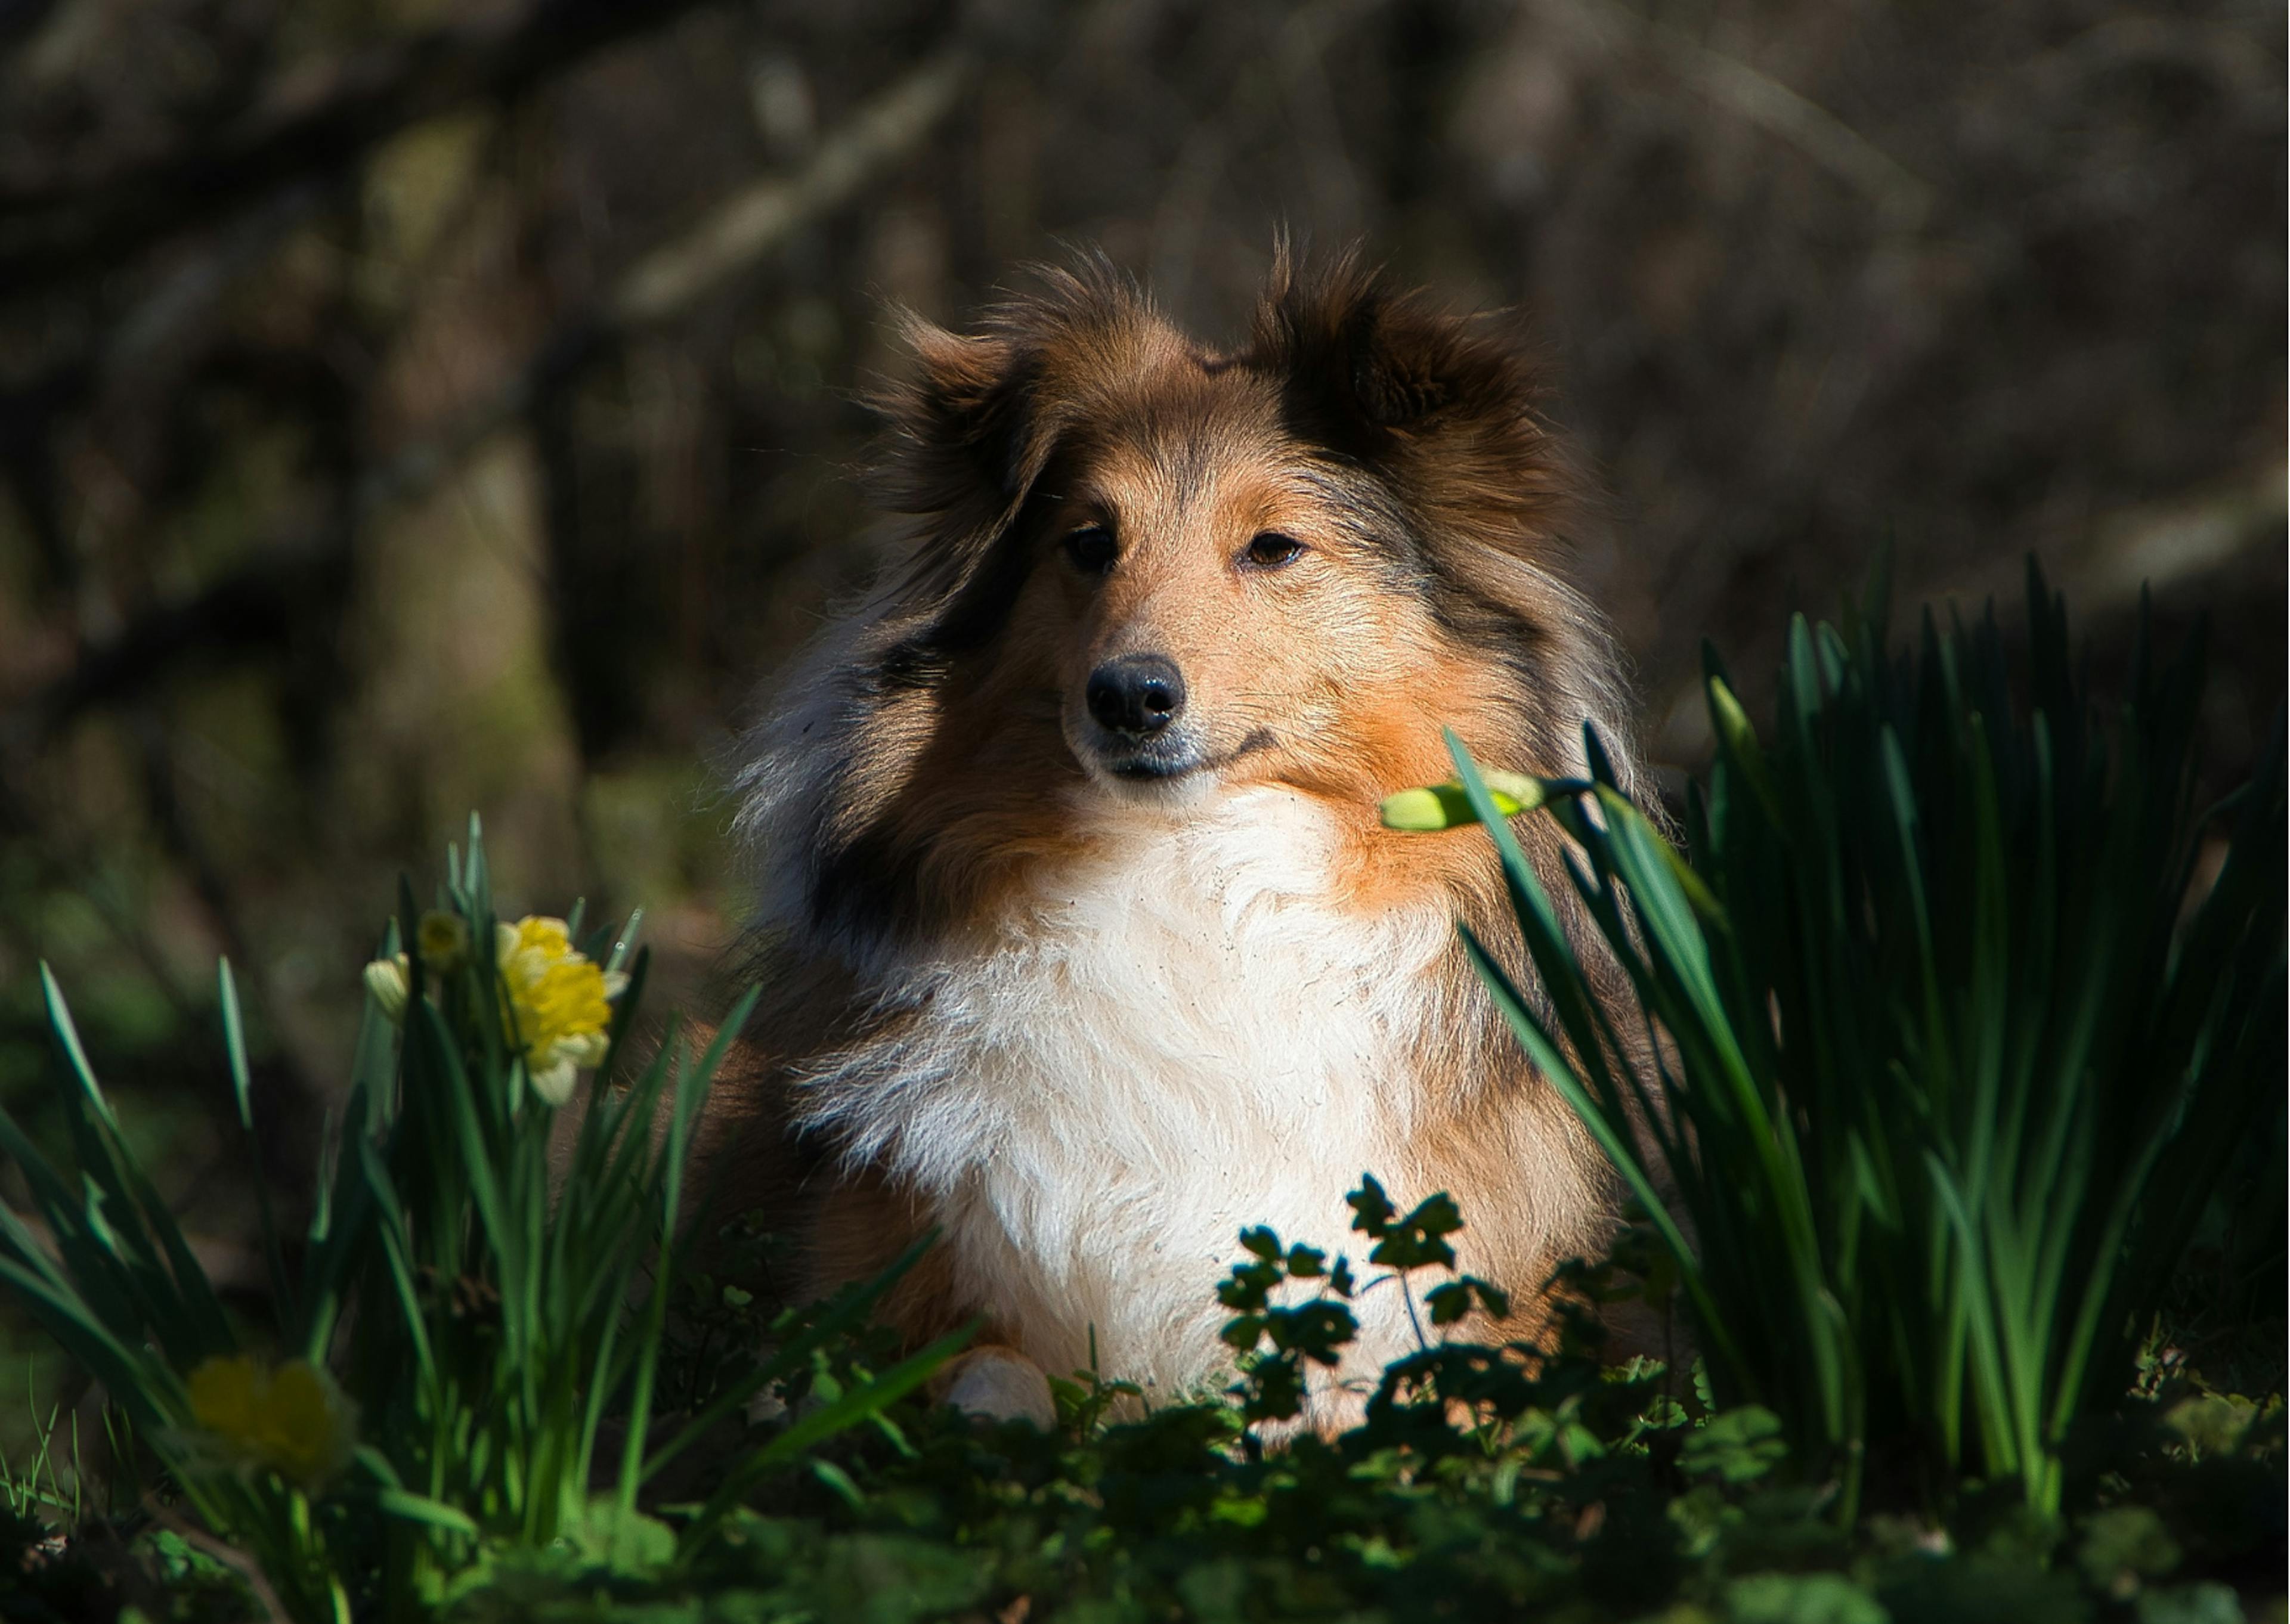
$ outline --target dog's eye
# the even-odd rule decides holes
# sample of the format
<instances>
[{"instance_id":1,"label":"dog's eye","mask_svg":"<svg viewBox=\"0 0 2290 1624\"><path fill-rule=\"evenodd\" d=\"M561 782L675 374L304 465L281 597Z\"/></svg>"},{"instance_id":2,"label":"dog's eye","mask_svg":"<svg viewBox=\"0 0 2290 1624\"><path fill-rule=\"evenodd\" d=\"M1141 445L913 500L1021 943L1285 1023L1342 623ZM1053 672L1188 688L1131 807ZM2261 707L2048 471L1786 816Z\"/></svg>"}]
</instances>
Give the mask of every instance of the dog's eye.
<instances>
[{"instance_id":1,"label":"dog's eye","mask_svg":"<svg viewBox=\"0 0 2290 1624\"><path fill-rule=\"evenodd\" d=\"M1117 555L1117 544L1111 532L1102 525L1090 525L1069 532L1063 539L1064 548L1076 567L1087 573L1104 574L1111 569Z\"/></svg>"},{"instance_id":2,"label":"dog's eye","mask_svg":"<svg viewBox=\"0 0 2290 1624\"><path fill-rule=\"evenodd\" d=\"M1278 569L1291 563L1306 550L1303 544L1288 536L1276 532L1263 532L1253 538L1245 551L1245 557L1247 564L1258 569Z\"/></svg>"}]
</instances>

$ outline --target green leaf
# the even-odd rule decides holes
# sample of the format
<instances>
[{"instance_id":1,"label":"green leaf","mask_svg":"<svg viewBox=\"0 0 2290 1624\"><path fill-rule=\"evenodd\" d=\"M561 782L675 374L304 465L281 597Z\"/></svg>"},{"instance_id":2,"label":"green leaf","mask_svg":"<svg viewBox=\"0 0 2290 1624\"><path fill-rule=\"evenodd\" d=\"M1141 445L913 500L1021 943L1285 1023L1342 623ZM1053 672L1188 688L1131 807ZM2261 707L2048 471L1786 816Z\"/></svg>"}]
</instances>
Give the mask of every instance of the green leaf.
<instances>
[{"instance_id":1,"label":"green leaf","mask_svg":"<svg viewBox=\"0 0 2290 1624\"><path fill-rule=\"evenodd\" d=\"M228 958L218 961L219 1006L225 1034L228 1064L242 1128L250 1134L254 1131L251 1098L251 1076L242 1013L230 966Z\"/></svg>"},{"instance_id":2,"label":"green leaf","mask_svg":"<svg viewBox=\"0 0 2290 1624\"><path fill-rule=\"evenodd\" d=\"M1840 1572L1757 1572L1729 1580L1725 1588L1726 1616L1730 1624L1890 1624L1891 1614L1872 1596Z\"/></svg>"},{"instance_id":3,"label":"green leaf","mask_svg":"<svg viewBox=\"0 0 2290 1624\"><path fill-rule=\"evenodd\" d=\"M1743 708L1724 678L1712 671L1706 678L1706 690L1713 728L1731 763L1738 767L1769 817L1778 823L1784 820L1782 806L1765 754Z\"/></svg>"},{"instance_id":4,"label":"green leaf","mask_svg":"<svg viewBox=\"0 0 2290 1624\"><path fill-rule=\"evenodd\" d=\"M1682 1442L1678 1467L1689 1476L1713 1476L1728 1484L1747 1483L1763 1476L1789 1454L1780 1418L1763 1406L1747 1405L1720 1412L1702 1427L1689 1433Z\"/></svg>"},{"instance_id":5,"label":"green leaf","mask_svg":"<svg viewBox=\"0 0 2290 1624\"><path fill-rule=\"evenodd\" d=\"M968 1342L977 1331L976 1321L933 1342L876 1377L847 1391L800 1419L727 1474L715 1495L686 1525L679 1541L686 1554L710 1533L754 1484L790 1462L816 1444L867 1419L921 1385Z\"/></svg>"},{"instance_id":6,"label":"green leaf","mask_svg":"<svg viewBox=\"0 0 2290 1624\"><path fill-rule=\"evenodd\" d=\"M2196 1459L2230 1454L2237 1448L2262 1413L2262 1406L2239 1395L2204 1394L2182 1399L2170 1408L2162 1418L2165 1427L2182 1442Z\"/></svg>"},{"instance_id":7,"label":"green leaf","mask_svg":"<svg viewBox=\"0 0 2290 1624\"><path fill-rule=\"evenodd\" d=\"M482 1533L478 1524L462 1512L442 1502L395 1487L382 1486L374 1491L375 1505L387 1515L405 1521L472 1538Z\"/></svg>"},{"instance_id":8,"label":"green leaf","mask_svg":"<svg viewBox=\"0 0 2290 1624\"><path fill-rule=\"evenodd\" d=\"M2162 1589L2143 1589L2135 1598L2134 1611L2138 1624L2242 1624L2247 1615L2234 1588L2214 1581L2190 1584Z\"/></svg>"},{"instance_id":9,"label":"green leaf","mask_svg":"<svg viewBox=\"0 0 2290 1624\"><path fill-rule=\"evenodd\" d=\"M2177 1566L2183 1553L2153 1508L2138 1505L2125 1505L2101 1510L2086 1519L2076 1558L2078 1566L2095 1587L2107 1591L2122 1586L2126 1578L2132 1581L2165 1576Z\"/></svg>"},{"instance_id":10,"label":"green leaf","mask_svg":"<svg viewBox=\"0 0 2290 1624\"><path fill-rule=\"evenodd\" d=\"M116 1131L117 1123L92 1068L61 990L44 959L38 964L40 983L49 1024L71 1075L90 1110L106 1125Z\"/></svg>"},{"instance_id":11,"label":"green leaf","mask_svg":"<svg viewBox=\"0 0 2290 1624\"><path fill-rule=\"evenodd\" d=\"M229 961L226 958L218 961L218 1004L225 1035L227 1060L242 1129L256 1149L253 1185L274 1314L282 1332L291 1327L295 1317L295 1293L286 1266L268 1180L262 1169L252 1113L251 1072L242 1012Z\"/></svg>"},{"instance_id":12,"label":"green leaf","mask_svg":"<svg viewBox=\"0 0 2290 1624\"><path fill-rule=\"evenodd\" d=\"M593 1496L578 1505L559 1526L563 1533L589 1566L627 1581L652 1578L674 1564L677 1551L677 1534L658 1519L620 1504L613 1496Z\"/></svg>"},{"instance_id":13,"label":"green leaf","mask_svg":"<svg viewBox=\"0 0 2290 1624\"><path fill-rule=\"evenodd\" d=\"M1369 1261L1402 1271L1427 1266L1454 1267L1455 1254L1445 1237L1460 1230L1463 1223L1453 1198L1443 1191L1428 1197L1404 1217L1381 1223L1379 1241L1371 1252ZM1365 1228L1373 1206L1364 1209L1355 1203L1361 1215L1354 1228ZM1375 1199L1383 1197L1380 1187L1373 1190Z\"/></svg>"},{"instance_id":14,"label":"green leaf","mask_svg":"<svg viewBox=\"0 0 2290 1624\"><path fill-rule=\"evenodd\" d=\"M842 1292L806 1330L785 1341L754 1372L726 1388L666 1444L646 1459L641 1477L647 1481L685 1450L725 1423L757 1394L806 1365L821 1346L862 1324L875 1306L938 1241L936 1230L917 1238L890 1266L869 1282Z\"/></svg>"},{"instance_id":15,"label":"green leaf","mask_svg":"<svg viewBox=\"0 0 2290 1624\"><path fill-rule=\"evenodd\" d=\"M1354 1213L1352 1229L1381 1240L1397 1212L1378 1180L1364 1172L1360 1187L1345 1197Z\"/></svg>"},{"instance_id":16,"label":"green leaf","mask_svg":"<svg viewBox=\"0 0 2290 1624\"><path fill-rule=\"evenodd\" d=\"M1241 1315L1227 1322L1219 1332L1221 1340L1242 1352L1253 1351L1262 1339L1268 1323L1265 1314L1259 1312Z\"/></svg>"}]
</instances>

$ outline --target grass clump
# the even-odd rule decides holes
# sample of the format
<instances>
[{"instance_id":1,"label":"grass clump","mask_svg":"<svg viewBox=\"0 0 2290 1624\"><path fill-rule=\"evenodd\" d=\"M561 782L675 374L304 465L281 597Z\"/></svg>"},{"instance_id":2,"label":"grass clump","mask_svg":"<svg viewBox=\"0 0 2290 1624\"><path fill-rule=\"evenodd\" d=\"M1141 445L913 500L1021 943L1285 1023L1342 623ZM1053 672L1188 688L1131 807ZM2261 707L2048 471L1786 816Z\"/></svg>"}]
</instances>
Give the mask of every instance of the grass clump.
<instances>
[{"instance_id":1,"label":"grass clump","mask_svg":"<svg viewBox=\"0 0 2290 1624\"><path fill-rule=\"evenodd\" d=\"M2187 750L2200 660L2134 658L2127 700L2103 711L2071 668L2059 604L2031 577L2028 664L2015 673L1992 620L1893 648L1878 612L1791 632L1776 725L1761 736L1710 666L1720 758L1688 812L1683 850L1621 796L1595 749L1583 781L1483 776L1459 748L1456 782L1395 797L1396 827L1486 822L1504 859L1522 940L1469 945L1517 1033L1639 1192L1639 1209L1609 1259L1567 1266L1556 1328L1538 1345L1502 1339L1505 1292L1456 1271L1461 1212L1442 1195L1402 1213L1370 1178L1349 1196L1360 1258L1249 1228L1217 1293L1236 1369L1230 1389L1154 1408L1115 1370L1055 1380L1060 1426L978 1428L920 1391L957 1339L911 1354L867 1317L893 1276L797 1311L694 1267L684 1148L744 1002L701 1053L671 1037L641 1065L629 1039L645 965L622 932L496 917L476 840L428 911L402 901L376 962L349 1093L300 1235L262 1215L270 1284L259 1316L217 1295L122 1137L51 981L71 1165L0 1117L36 1214L0 1213L0 1276L108 1396L113 1492L99 1497L51 1451L0 1481L0 1613L32 1619L243 1620L1661 1620L1665 1624L2212 1624L2282 1613L2284 1428L2280 1304L2285 816L2281 735L2254 781L2198 814ZM1354 1395L1341 1433L1306 1429L1371 1289L1405 1298L1418 1346ZM1503 820L1558 819L1600 940L1569 940ZM1683 1363L1606 1358L1598 1310L1629 1298L1682 1313ZM1627 1023L1592 996L1580 964L1613 954L1640 1004ZM244 1030L227 967L219 988L242 1126L252 1132Z\"/></svg>"},{"instance_id":2,"label":"grass clump","mask_svg":"<svg viewBox=\"0 0 2290 1624\"><path fill-rule=\"evenodd\" d=\"M2123 704L2108 711L2076 675L2062 606L2030 564L2026 668L2012 671L1994 618L1942 632L1928 615L1913 657L1886 644L1881 608L1835 628L1793 623L1772 732L1753 730L1712 656L1707 681L1719 757L1689 803L1685 856L1621 794L1593 739L1591 780L1535 786L1578 852L1569 875L1643 1006L1639 1028L1619 1027L1589 994L1577 955L1501 818L1502 806L1459 745L1460 789L1497 839L1534 980L1517 978L1491 944L1471 940L1474 959L1520 1039L1595 1132L1643 1201L1677 1271L1718 1394L1774 1411L1800 1463L1834 1486L1837 1516L1853 1521L1873 1465L1886 1505L1949 1493L1965 1478L2014 1480L2037 1515L2060 1510L2068 1434L2080 1415L2126 1390L2142 1343L2230 1164L2262 1125L2277 1133L2284 1060L2284 765L2281 726L2256 777L2209 811L2193 807L2199 643L2166 667L2140 637Z\"/></svg>"},{"instance_id":3,"label":"grass clump","mask_svg":"<svg viewBox=\"0 0 2290 1624\"><path fill-rule=\"evenodd\" d=\"M779 1331L775 1353L725 1371L673 1429L653 1427L671 1299L686 1269L685 1154L712 1075L754 1000L744 998L700 1054L674 1033L639 1067L626 1042L646 969L626 932L581 940L580 919L497 921L475 823L466 860L456 852L436 908L417 913L409 890L367 976L369 1000L343 1111L316 1183L307 1231L288 1243L264 1197L268 1323L249 1324L228 1309L126 1143L52 977L43 981L63 1068L75 1166L57 1166L2 1112L0 1141L30 1188L38 1220L0 1207L0 1275L41 1325L101 1385L123 1433L123 1454L160 1474L143 1508L234 1554L265 1607L300 1621L423 1615L524 1554L560 1548L684 1551L706 1540L737 1504L741 1485L914 1388L952 1346L941 1346L872 1375L758 1448L671 1532L641 1508L644 1485L861 1318L883 1283ZM246 1045L228 964L218 989L242 1127L253 1133ZM576 1127L558 1120L584 1069L593 1080Z\"/></svg>"}]
</instances>

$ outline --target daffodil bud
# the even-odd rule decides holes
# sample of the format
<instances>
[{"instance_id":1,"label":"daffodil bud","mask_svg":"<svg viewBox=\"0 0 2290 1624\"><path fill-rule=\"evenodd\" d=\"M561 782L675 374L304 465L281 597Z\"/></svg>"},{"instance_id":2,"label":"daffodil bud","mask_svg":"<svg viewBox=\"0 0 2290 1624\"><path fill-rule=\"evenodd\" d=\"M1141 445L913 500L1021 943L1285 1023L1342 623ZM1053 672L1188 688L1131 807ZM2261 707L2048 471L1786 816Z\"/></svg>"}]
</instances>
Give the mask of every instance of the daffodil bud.
<instances>
[{"instance_id":1,"label":"daffodil bud","mask_svg":"<svg viewBox=\"0 0 2290 1624\"><path fill-rule=\"evenodd\" d=\"M410 964L406 956L401 953L391 957L370 962L362 972L367 991L383 1014L393 1022L402 1022L410 994Z\"/></svg>"},{"instance_id":2,"label":"daffodil bud","mask_svg":"<svg viewBox=\"0 0 2290 1624\"><path fill-rule=\"evenodd\" d=\"M470 932L465 920L457 913L435 908L423 914L417 927L417 947L422 964L434 973L445 976L460 969L466 961L470 944Z\"/></svg>"},{"instance_id":3,"label":"daffodil bud","mask_svg":"<svg viewBox=\"0 0 2290 1624\"><path fill-rule=\"evenodd\" d=\"M1382 800L1380 809L1381 822L1390 829L1415 832L1434 831L1477 822L1477 819L1459 779L1438 784L1400 791ZM1541 805L1548 797L1541 780L1526 775L1491 771L1481 774L1497 811L1507 818Z\"/></svg>"}]
</instances>

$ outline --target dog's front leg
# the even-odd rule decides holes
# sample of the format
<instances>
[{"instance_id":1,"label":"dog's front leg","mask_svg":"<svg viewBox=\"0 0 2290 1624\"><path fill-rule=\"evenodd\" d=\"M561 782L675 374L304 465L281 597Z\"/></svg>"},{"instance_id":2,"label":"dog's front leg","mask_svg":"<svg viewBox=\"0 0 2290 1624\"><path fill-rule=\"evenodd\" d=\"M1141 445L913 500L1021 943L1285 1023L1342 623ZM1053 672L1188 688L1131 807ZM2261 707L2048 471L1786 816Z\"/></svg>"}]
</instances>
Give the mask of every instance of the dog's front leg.
<instances>
[{"instance_id":1,"label":"dog's front leg","mask_svg":"<svg viewBox=\"0 0 2290 1624\"><path fill-rule=\"evenodd\" d=\"M871 1169L845 1176L825 1192L811 1235L811 1289L821 1296L845 1283L876 1275L932 1224L919 1204ZM1030 1357L997 1338L996 1328L989 1324L978 1343L955 1357L934 1376L928 1389L935 1397L983 1420L1025 1420L1046 1431L1055 1426L1056 1413L1046 1374ZM918 1347L960 1325L974 1310L957 1294L949 1261L942 1252L927 1252L886 1295L877 1309L879 1318L897 1330L909 1348Z\"/></svg>"},{"instance_id":2,"label":"dog's front leg","mask_svg":"<svg viewBox=\"0 0 2290 1624\"><path fill-rule=\"evenodd\" d=\"M1056 1427L1056 1411L1046 1375L1037 1364L1013 1348L992 1344L973 1348L950 1361L934 1378L931 1388L937 1398L977 1420L991 1423L1021 1419L1046 1432Z\"/></svg>"}]
</instances>

